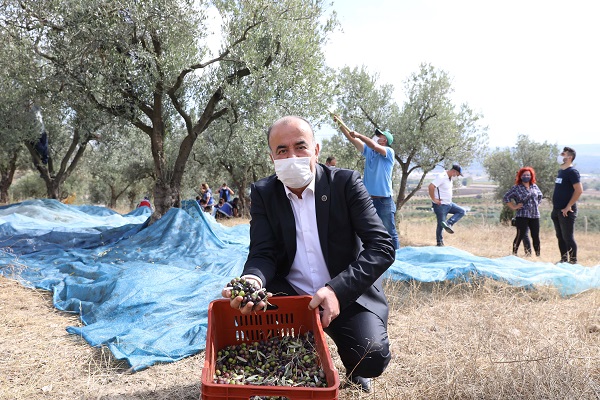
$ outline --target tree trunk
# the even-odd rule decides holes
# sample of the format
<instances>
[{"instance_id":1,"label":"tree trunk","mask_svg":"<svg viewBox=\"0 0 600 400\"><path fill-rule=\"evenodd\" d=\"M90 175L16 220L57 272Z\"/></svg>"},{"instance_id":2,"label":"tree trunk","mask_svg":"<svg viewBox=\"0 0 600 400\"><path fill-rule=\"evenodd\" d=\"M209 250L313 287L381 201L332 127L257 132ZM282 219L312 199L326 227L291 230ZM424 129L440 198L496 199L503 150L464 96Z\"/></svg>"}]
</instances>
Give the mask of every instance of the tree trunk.
<instances>
[{"instance_id":1,"label":"tree trunk","mask_svg":"<svg viewBox=\"0 0 600 400\"><path fill-rule=\"evenodd\" d=\"M11 183L6 181L3 176L3 178L0 182L0 204L7 204L9 200L8 191Z\"/></svg>"},{"instance_id":2,"label":"tree trunk","mask_svg":"<svg viewBox=\"0 0 600 400\"><path fill-rule=\"evenodd\" d=\"M153 195L155 204L154 205L155 209L152 215L150 223L152 223L159 219L172 207L181 207L179 187L173 188L170 182L160 178L155 181L155 183Z\"/></svg>"},{"instance_id":3,"label":"tree trunk","mask_svg":"<svg viewBox=\"0 0 600 400\"><path fill-rule=\"evenodd\" d=\"M129 202L129 209L132 210L136 207L136 203L138 196L138 194L134 191L132 190L127 193L127 198Z\"/></svg>"},{"instance_id":4,"label":"tree trunk","mask_svg":"<svg viewBox=\"0 0 600 400\"><path fill-rule=\"evenodd\" d=\"M238 206L240 215L241 216L249 217L249 211L250 199L246 195L245 187L246 188L248 187L248 183L246 179L241 179L237 180L233 180L236 188L237 186L238 190L237 196L239 200Z\"/></svg>"},{"instance_id":5,"label":"tree trunk","mask_svg":"<svg viewBox=\"0 0 600 400\"><path fill-rule=\"evenodd\" d=\"M217 104L222 98L222 89L218 88L211 98L198 121L194 124L188 124L188 134L181 142L177 157L171 170L166 159L164 148L165 126L162 114L162 105L163 99L160 94L155 94L152 112L152 128L144 127L151 140L151 148L156 175L154 190L155 209L150 221L150 225L162 217L172 207L180 208L181 204L180 189L185 167L197 137L209 127L210 123L224 114L226 109L215 111ZM178 111L188 121L192 122L182 109Z\"/></svg>"},{"instance_id":6,"label":"tree trunk","mask_svg":"<svg viewBox=\"0 0 600 400\"><path fill-rule=\"evenodd\" d=\"M61 182L58 181L60 180L49 178L51 179L45 179L47 194L48 198L51 199L61 200L60 195L60 190Z\"/></svg>"},{"instance_id":7,"label":"tree trunk","mask_svg":"<svg viewBox=\"0 0 600 400\"><path fill-rule=\"evenodd\" d=\"M79 129L74 129L71 143L60 163L59 170L55 172L53 167L51 154L49 158L48 164L44 164L39 154L31 142L26 142L25 144L30 153L34 166L40 174L46 185L47 193L47 198L60 200L60 187L73 172L75 170L85 151L89 138L80 143L80 138Z\"/></svg>"},{"instance_id":8,"label":"tree trunk","mask_svg":"<svg viewBox=\"0 0 600 400\"><path fill-rule=\"evenodd\" d=\"M112 209L115 209L116 207L117 199L118 195L114 192L116 192L115 188L111 185L109 185L110 193L110 197L108 207Z\"/></svg>"},{"instance_id":9,"label":"tree trunk","mask_svg":"<svg viewBox=\"0 0 600 400\"><path fill-rule=\"evenodd\" d=\"M0 182L0 204L6 204L9 200L8 191L12 183L16 169L17 162L18 156L18 152L15 152L8 162L8 166L7 170L1 171Z\"/></svg>"}]
</instances>

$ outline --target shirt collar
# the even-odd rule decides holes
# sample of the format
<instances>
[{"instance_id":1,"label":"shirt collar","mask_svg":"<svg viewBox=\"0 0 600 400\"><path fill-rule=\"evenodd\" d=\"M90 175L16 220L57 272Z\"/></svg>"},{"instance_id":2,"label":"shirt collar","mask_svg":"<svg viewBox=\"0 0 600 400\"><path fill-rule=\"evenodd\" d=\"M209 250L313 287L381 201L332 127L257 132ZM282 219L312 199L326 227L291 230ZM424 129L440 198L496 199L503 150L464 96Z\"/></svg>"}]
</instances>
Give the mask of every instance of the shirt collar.
<instances>
[{"instance_id":1,"label":"shirt collar","mask_svg":"<svg viewBox=\"0 0 600 400\"><path fill-rule=\"evenodd\" d=\"M316 179L314 177L309 184L302 193L302 197L304 198L304 193L308 190L314 194L315 192L315 183ZM284 189L287 197L289 198L287 199L292 199L291 195L292 196L297 196L292 192L290 191L288 187L284 185Z\"/></svg>"}]
</instances>

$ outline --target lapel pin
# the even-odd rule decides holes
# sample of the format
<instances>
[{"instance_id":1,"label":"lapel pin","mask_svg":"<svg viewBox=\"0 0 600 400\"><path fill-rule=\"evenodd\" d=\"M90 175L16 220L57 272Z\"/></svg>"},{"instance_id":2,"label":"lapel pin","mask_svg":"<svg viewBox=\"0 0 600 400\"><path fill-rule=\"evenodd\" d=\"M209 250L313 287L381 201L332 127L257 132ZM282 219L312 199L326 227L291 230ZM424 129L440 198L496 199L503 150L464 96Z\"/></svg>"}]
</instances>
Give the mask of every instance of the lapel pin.
<instances>
[{"instance_id":1,"label":"lapel pin","mask_svg":"<svg viewBox=\"0 0 600 400\"><path fill-rule=\"evenodd\" d=\"M326 195L322 195L321 199L323 202L327 201L327 196Z\"/></svg>"}]
</instances>

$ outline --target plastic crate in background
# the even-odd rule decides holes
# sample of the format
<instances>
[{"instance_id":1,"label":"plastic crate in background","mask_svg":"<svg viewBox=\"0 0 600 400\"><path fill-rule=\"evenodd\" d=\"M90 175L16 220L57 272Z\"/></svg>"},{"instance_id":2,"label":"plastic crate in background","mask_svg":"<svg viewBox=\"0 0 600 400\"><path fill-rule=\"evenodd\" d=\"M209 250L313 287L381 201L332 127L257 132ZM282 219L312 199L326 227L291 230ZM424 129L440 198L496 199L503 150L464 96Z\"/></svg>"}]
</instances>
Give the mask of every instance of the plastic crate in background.
<instances>
[{"instance_id":1,"label":"plastic crate in background","mask_svg":"<svg viewBox=\"0 0 600 400\"><path fill-rule=\"evenodd\" d=\"M270 302L279 308L275 310L259 311L250 315L243 315L237 310L231 308L228 299L215 300L210 303L208 311L208 328L204 363L201 380L201 400L247 400L254 396L281 396L291 400L310 400L314 399L337 400L339 391L339 377L334 365L320 321L318 310L307 310L311 296L281 296L270 298ZM217 352L226 346L268 339L272 337L290 335L295 337L308 331L314 332L315 344L322 368L325 373L328 386L324 388L245 385L218 384L213 383Z\"/></svg>"}]
</instances>

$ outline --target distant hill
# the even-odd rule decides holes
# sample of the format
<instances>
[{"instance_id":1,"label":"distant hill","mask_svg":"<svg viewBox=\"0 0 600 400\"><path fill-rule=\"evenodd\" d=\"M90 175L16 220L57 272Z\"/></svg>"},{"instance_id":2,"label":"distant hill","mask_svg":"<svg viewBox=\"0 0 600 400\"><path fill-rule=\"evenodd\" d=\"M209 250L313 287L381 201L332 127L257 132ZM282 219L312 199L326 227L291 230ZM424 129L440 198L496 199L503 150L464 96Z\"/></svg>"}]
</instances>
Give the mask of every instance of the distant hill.
<instances>
[{"instance_id":1,"label":"distant hill","mask_svg":"<svg viewBox=\"0 0 600 400\"><path fill-rule=\"evenodd\" d=\"M600 144L580 144L571 146L577 151L575 166L581 174L600 174ZM485 170L481 164L476 161L464 169L471 175L485 175Z\"/></svg>"},{"instance_id":2,"label":"distant hill","mask_svg":"<svg viewBox=\"0 0 600 400\"><path fill-rule=\"evenodd\" d=\"M581 145L573 145L577 153L575 163L576 168L583 174L600 174L600 144L585 144Z\"/></svg>"}]
</instances>

